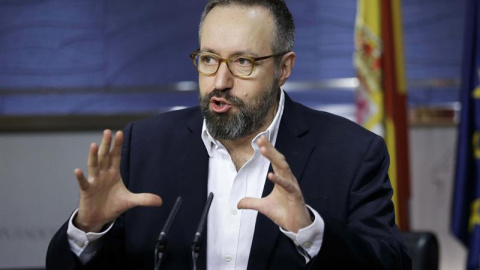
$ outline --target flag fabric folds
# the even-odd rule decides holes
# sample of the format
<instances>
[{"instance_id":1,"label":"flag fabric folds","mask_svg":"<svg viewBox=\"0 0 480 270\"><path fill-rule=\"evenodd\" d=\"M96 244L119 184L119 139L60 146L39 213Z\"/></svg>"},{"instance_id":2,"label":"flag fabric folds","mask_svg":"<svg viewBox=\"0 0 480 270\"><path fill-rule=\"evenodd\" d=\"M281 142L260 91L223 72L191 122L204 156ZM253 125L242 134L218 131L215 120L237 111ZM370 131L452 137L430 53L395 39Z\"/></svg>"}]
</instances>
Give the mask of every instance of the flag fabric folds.
<instances>
[{"instance_id":1,"label":"flag fabric folds","mask_svg":"<svg viewBox=\"0 0 480 270\"><path fill-rule=\"evenodd\" d=\"M467 8L466 24L464 44L461 91L461 107L460 122L458 132L457 160L455 176L454 198L452 205L452 213L451 228L453 233L468 249L467 270L476 270L480 269L480 82L480 2L477 0L469 0Z\"/></svg>"},{"instance_id":2,"label":"flag fabric folds","mask_svg":"<svg viewBox=\"0 0 480 270\"><path fill-rule=\"evenodd\" d=\"M370 130L384 137L390 154L390 164L389 175L394 191L393 200L395 207L397 225L400 229L405 231L409 229L408 203L410 186L410 175L408 159L408 148L407 110L405 73L404 69L403 40L401 13L401 0L384 1L380 0L357 0L357 13L355 29L355 46L354 63L359 81L359 87L356 93L357 111L357 122Z\"/></svg>"}]
</instances>

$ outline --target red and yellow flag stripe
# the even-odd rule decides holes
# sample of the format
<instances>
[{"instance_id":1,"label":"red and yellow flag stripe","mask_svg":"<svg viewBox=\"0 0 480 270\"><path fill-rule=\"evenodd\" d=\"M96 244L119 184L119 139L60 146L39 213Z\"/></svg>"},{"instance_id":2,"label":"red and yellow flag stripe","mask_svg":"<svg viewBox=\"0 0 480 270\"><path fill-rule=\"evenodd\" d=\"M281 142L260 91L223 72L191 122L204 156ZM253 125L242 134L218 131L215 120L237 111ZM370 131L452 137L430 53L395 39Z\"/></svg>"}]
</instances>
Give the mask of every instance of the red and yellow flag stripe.
<instances>
[{"instance_id":1,"label":"red and yellow flag stripe","mask_svg":"<svg viewBox=\"0 0 480 270\"><path fill-rule=\"evenodd\" d=\"M391 163L389 170L389 175L394 191L393 201L395 205L397 224L401 230L409 230L408 202L410 186L409 181L410 175L408 159L409 159L408 142L407 111L406 84L403 51L403 38L401 16L401 0L386 1L376 0L358 0L358 9L356 25L356 40L355 64L361 87L357 93L357 101L359 105L359 123L384 137L389 151ZM376 62L376 65L371 65L372 61Z\"/></svg>"}]
</instances>

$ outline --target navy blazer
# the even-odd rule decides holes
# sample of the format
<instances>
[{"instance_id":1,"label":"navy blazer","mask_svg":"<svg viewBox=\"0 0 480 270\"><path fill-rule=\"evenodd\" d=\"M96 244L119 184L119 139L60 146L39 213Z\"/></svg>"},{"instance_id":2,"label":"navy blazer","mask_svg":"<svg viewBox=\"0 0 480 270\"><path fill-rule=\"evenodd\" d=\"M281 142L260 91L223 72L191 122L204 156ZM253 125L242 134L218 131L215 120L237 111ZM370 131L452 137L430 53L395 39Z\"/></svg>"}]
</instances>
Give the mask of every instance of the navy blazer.
<instances>
[{"instance_id":1,"label":"navy blazer","mask_svg":"<svg viewBox=\"0 0 480 270\"><path fill-rule=\"evenodd\" d=\"M411 269L411 262L400 234L395 225L392 191L387 172L389 164L389 158L383 139L350 121L328 113L316 111L294 102L286 94L285 107L275 147L284 154L302 190L306 203L318 211L326 223L323 242L320 253L307 265L291 240L281 233L275 224L263 215L258 215L247 269ZM125 136L122 155L121 173L128 189L135 193L148 192L160 195L164 202L162 207L139 207L130 210L116 220L113 228L101 241L100 249L94 257L83 269L152 269L156 239L177 197L182 195L183 201L182 206L170 229L166 251L162 263L162 269L191 269L191 254L190 247L207 195L208 163L209 158L201 137L203 118L199 108L195 107L167 113L129 124L124 131ZM47 269L76 269L82 267L78 260L69 250L66 234L67 224L64 224L51 241L47 255ZM200 270L206 268L205 243L199 261ZM273 184L267 179L262 196L268 195L273 188Z\"/></svg>"}]
</instances>

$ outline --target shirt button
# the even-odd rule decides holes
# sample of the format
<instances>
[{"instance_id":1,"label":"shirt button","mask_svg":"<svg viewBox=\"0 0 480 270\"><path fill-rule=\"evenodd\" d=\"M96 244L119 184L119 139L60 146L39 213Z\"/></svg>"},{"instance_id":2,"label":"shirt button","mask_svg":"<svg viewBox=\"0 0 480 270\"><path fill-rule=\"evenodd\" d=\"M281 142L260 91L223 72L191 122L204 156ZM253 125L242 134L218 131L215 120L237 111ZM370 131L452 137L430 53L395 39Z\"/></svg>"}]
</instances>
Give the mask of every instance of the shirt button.
<instances>
[{"instance_id":1,"label":"shirt button","mask_svg":"<svg viewBox=\"0 0 480 270\"><path fill-rule=\"evenodd\" d=\"M312 245L312 243L310 242L306 242L302 245L304 248L308 248L307 249L311 247Z\"/></svg>"},{"instance_id":2,"label":"shirt button","mask_svg":"<svg viewBox=\"0 0 480 270\"><path fill-rule=\"evenodd\" d=\"M232 258L230 255L226 255L228 256L225 256L225 260L228 262L229 262L233 259Z\"/></svg>"},{"instance_id":3,"label":"shirt button","mask_svg":"<svg viewBox=\"0 0 480 270\"><path fill-rule=\"evenodd\" d=\"M231 211L232 215L237 215L238 211L237 209L233 208Z\"/></svg>"},{"instance_id":4,"label":"shirt button","mask_svg":"<svg viewBox=\"0 0 480 270\"><path fill-rule=\"evenodd\" d=\"M79 241L75 241L75 243L78 247L83 248L84 247L84 243Z\"/></svg>"}]
</instances>

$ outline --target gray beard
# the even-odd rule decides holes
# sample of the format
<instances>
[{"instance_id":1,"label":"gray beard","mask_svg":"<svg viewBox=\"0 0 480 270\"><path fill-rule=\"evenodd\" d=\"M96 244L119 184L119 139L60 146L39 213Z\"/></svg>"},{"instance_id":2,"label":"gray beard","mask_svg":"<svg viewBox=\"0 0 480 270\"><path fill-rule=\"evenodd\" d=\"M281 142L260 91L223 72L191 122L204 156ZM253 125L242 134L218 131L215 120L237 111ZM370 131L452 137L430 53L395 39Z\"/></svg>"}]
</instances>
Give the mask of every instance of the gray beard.
<instances>
[{"instance_id":1,"label":"gray beard","mask_svg":"<svg viewBox=\"0 0 480 270\"><path fill-rule=\"evenodd\" d=\"M265 123L268 112L276 105L280 93L277 87L277 80L275 80L269 90L257 99L248 104L236 97L232 96L228 90L223 91L219 90L215 90L200 98L200 105L202 113L206 121L207 128L211 136L218 140L233 140L240 139L259 131L259 130ZM210 101L212 97L220 97L225 99L239 110L235 113L228 112L221 114L216 113L210 110Z\"/></svg>"}]
</instances>

